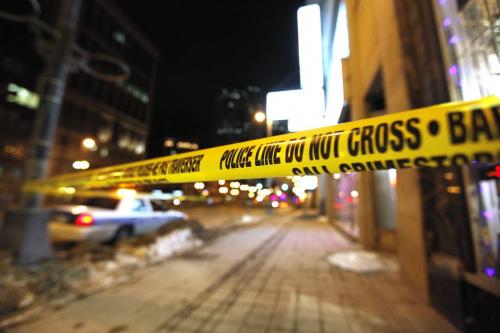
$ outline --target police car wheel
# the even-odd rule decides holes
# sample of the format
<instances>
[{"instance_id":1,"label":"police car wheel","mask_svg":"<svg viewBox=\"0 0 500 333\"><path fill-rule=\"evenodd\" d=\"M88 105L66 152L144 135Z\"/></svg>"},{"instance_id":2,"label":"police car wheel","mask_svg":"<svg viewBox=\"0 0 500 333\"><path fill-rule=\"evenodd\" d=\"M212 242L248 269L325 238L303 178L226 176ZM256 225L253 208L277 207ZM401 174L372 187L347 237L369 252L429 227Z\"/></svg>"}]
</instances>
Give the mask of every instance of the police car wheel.
<instances>
[{"instance_id":1,"label":"police car wheel","mask_svg":"<svg viewBox=\"0 0 500 333\"><path fill-rule=\"evenodd\" d=\"M132 227L128 226L121 226L116 232L111 242L112 243L114 244L120 241L121 240L131 237L133 235L133 231Z\"/></svg>"}]
</instances>

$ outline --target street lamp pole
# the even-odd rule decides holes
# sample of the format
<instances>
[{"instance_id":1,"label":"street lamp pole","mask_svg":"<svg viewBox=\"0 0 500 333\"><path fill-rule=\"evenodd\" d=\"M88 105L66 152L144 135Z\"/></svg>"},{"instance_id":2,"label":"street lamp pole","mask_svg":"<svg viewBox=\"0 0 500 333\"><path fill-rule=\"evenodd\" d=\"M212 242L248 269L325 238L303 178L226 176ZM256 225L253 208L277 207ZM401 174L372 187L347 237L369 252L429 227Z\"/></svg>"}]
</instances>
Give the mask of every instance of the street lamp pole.
<instances>
[{"instance_id":1,"label":"street lamp pole","mask_svg":"<svg viewBox=\"0 0 500 333\"><path fill-rule=\"evenodd\" d=\"M266 137L271 137L272 135L273 125L273 121L269 119L269 118L266 113ZM269 200L267 208L267 211L268 215L272 214L272 210L271 201ZM272 178L267 178L266 181L266 188L270 188L272 185Z\"/></svg>"},{"instance_id":2,"label":"street lamp pole","mask_svg":"<svg viewBox=\"0 0 500 333\"><path fill-rule=\"evenodd\" d=\"M81 4L81 0L62 0L58 19L55 27L60 34L55 40L49 56L46 60L46 67L39 79L39 84L41 95L41 103L35 119L32 140L28 155L25 178L28 180L42 178L47 176L53 142L62 103L68 74ZM17 250L17 259L19 264L32 264L52 257L52 250L47 229L48 214L40 208L43 201L43 195L36 193L23 193L21 202L18 210L8 212L6 218L0 242L8 248Z\"/></svg>"}]
</instances>

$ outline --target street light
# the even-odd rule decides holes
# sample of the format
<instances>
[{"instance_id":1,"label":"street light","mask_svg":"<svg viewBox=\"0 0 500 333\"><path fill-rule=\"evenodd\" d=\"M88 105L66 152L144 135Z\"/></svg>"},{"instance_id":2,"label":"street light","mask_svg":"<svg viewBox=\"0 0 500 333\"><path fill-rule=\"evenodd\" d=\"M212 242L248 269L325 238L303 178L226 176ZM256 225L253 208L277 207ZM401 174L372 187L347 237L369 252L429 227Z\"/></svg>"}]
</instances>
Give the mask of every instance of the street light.
<instances>
[{"instance_id":1,"label":"street light","mask_svg":"<svg viewBox=\"0 0 500 333\"><path fill-rule=\"evenodd\" d=\"M95 150L96 148L96 141L94 139L90 138L85 138L82 142L83 147L90 150Z\"/></svg>"},{"instance_id":2,"label":"street light","mask_svg":"<svg viewBox=\"0 0 500 333\"><path fill-rule=\"evenodd\" d=\"M72 167L77 170L85 170L89 168L90 167L90 163L88 161L84 160L77 160L72 163Z\"/></svg>"},{"instance_id":3,"label":"street light","mask_svg":"<svg viewBox=\"0 0 500 333\"><path fill-rule=\"evenodd\" d=\"M197 182L194 184L194 188L198 190L203 190L205 188L205 184L202 182Z\"/></svg>"},{"instance_id":4,"label":"street light","mask_svg":"<svg viewBox=\"0 0 500 333\"><path fill-rule=\"evenodd\" d=\"M266 116L264 112L262 111L258 111L254 114L254 118L257 122L261 123L265 121L266 120Z\"/></svg>"}]
</instances>

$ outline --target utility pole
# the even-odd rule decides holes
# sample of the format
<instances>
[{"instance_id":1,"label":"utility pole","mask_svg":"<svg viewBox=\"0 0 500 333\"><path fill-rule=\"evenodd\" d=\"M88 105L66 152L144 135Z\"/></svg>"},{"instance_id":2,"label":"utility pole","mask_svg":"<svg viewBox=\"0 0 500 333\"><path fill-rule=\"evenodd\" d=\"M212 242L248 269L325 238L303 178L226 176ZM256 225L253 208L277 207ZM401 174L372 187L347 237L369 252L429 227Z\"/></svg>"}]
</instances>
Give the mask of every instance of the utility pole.
<instances>
[{"instance_id":1,"label":"utility pole","mask_svg":"<svg viewBox=\"0 0 500 333\"><path fill-rule=\"evenodd\" d=\"M46 67L39 79L38 85L41 96L40 106L37 112L34 125L32 140L28 154L25 179L29 180L47 177L53 143L66 85L67 78L71 63L71 59L81 4L81 0L61 0L60 10L55 28L58 34L54 39L49 55L46 59ZM42 260L52 258L53 254L48 233L47 225L49 216L47 212L42 209L43 195L38 193L23 193L21 203L17 210L7 212L0 241L3 247L17 250L17 260L19 264L24 265L34 264Z\"/></svg>"}]
</instances>

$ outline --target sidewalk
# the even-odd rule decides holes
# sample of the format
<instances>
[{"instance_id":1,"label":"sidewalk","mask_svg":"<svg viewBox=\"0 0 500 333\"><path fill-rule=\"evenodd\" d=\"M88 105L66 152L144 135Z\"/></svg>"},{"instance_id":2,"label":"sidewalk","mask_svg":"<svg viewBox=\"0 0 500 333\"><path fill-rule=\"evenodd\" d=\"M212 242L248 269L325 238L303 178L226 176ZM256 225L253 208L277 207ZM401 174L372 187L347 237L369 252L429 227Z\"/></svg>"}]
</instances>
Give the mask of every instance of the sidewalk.
<instances>
[{"instance_id":1,"label":"sidewalk","mask_svg":"<svg viewBox=\"0 0 500 333\"><path fill-rule=\"evenodd\" d=\"M235 206L215 206L211 207L204 206L183 208L181 209L188 214L190 218L194 219L203 224L206 229L213 229L243 223L250 221L254 222L260 220L266 216L266 210L263 208L243 207Z\"/></svg>"},{"instance_id":2,"label":"sidewalk","mask_svg":"<svg viewBox=\"0 0 500 333\"><path fill-rule=\"evenodd\" d=\"M143 271L139 280L71 303L61 308L49 308L33 322L11 329L6 332L101 332L108 333L131 332L367 332L456 332L453 328L429 307L419 303L403 283L398 273L382 273L370 275L360 275L339 270L326 263L326 256L332 252L350 248L350 244L330 226L323 222L297 220L289 222L290 218L280 217L256 227L243 229L225 236L201 251L168 261Z\"/></svg>"}]
</instances>

